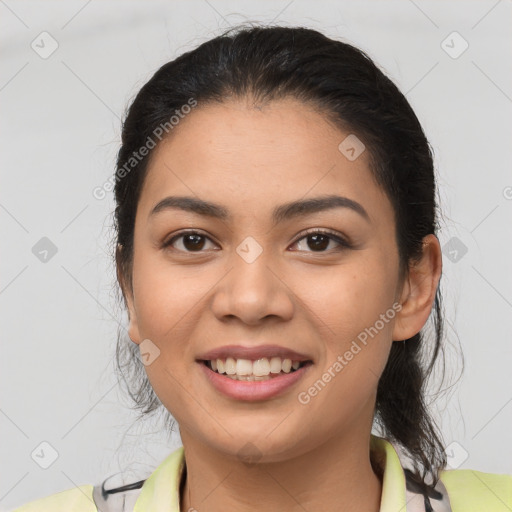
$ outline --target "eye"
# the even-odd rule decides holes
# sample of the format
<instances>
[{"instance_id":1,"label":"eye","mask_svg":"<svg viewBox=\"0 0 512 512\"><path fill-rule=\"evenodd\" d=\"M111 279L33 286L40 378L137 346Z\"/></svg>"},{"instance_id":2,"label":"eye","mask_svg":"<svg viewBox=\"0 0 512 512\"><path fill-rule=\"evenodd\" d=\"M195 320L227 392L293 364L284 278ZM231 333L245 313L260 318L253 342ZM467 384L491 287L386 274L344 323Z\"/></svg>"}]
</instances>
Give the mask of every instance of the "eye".
<instances>
[{"instance_id":1,"label":"eye","mask_svg":"<svg viewBox=\"0 0 512 512\"><path fill-rule=\"evenodd\" d=\"M350 243L337 233L328 230L312 229L301 235L291 246L299 246L299 251L314 252L326 252L339 251L351 247ZM187 253L198 252L202 252L209 249L215 249L216 245L212 242L210 238L198 231L186 231L177 234L162 244L162 248L171 247L178 251ZM300 248L301 244L306 246L310 249Z\"/></svg>"},{"instance_id":2,"label":"eye","mask_svg":"<svg viewBox=\"0 0 512 512\"><path fill-rule=\"evenodd\" d=\"M310 250L298 248L307 252L328 252L339 251L352 247L345 239L335 232L327 230L311 229L306 232L305 237L303 233L300 238L295 241L293 245L299 245L301 244L307 246ZM335 247L332 248L333 243ZM330 250L327 249L331 246Z\"/></svg>"},{"instance_id":3,"label":"eye","mask_svg":"<svg viewBox=\"0 0 512 512\"><path fill-rule=\"evenodd\" d=\"M170 239L162 244L162 248L166 248L170 246L179 251L186 252L202 252L209 243L215 247L215 244L205 235L196 231L185 231L187 232L182 232L174 236Z\"/></svg>"}]
</instances>

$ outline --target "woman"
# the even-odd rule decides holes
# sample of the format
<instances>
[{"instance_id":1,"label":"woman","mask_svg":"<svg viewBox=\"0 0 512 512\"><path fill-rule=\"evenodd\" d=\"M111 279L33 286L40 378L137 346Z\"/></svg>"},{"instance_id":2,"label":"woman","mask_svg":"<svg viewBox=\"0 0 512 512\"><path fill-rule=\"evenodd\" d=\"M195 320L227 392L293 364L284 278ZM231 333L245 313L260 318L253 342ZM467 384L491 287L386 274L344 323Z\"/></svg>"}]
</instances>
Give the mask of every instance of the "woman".
<instances>
[{"instance_id":1,"label":"woman","mask_svg":"<svg viewBox=\"0 0 512 512\"><path fill-rule=\"evenodd\" d=\"M362 51L307 28L257 28L235 29L162 66L135 98L125 120L115 176L116 259L118 279L129 315L128 346L121 338L117 362L133 384L130 392L143 414L164 406L179 425L183 447L168 456L146 480L120 487L85 485L22 506L18 511L199 511L306 510L397 511L401 510L504 511L512 509L512 476L448 469L443 443L425 405L424 385L441 348L442 328L440 282L442 262L437 232L436 187L431 150L420 125L405 97ZM423 328L432 313L435 327L433 340L424 336ZM372 434L372 425L381 429L382 437Z\"/></svg>"}]
</instances>

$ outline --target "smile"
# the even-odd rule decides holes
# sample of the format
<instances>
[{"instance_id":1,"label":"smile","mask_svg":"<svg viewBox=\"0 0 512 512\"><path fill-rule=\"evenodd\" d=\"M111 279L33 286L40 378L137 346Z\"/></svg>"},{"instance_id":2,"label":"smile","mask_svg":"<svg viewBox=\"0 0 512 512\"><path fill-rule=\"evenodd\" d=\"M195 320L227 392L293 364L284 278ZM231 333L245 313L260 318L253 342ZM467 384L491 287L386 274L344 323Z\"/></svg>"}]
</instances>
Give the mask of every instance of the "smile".
<instances>
[{"instance_id":1,"label":"smile","mask_svg":"<svg viewBox=\"0 0 512 512\"><path fill-rule=\"evenodd\" d=\"M262 381L277 377L281 374L285 374L292 373L308 363L308 361L293 361L287 358L283 359L279 357L265 358L261 358L254 361L247 359L237 359L229 357L225 359L216 359L205 361L206 366L216 373L226 376L234 380L247 381Z\"/></svg>"},{"instance_id":2,"label":"smile","mask_svg":"<svg viewBox=\"0 0 512 512\"><path fill-rule=\"evenodd\" d=\"M312 361L294 361L278 357L262 358L253 361L248 359L229 358L198 361L208 380L216 390L227 396L238 400L253 401L267 400L282 394L290 387L301 379L312 364Z\"/></svg>"}]
</instances>

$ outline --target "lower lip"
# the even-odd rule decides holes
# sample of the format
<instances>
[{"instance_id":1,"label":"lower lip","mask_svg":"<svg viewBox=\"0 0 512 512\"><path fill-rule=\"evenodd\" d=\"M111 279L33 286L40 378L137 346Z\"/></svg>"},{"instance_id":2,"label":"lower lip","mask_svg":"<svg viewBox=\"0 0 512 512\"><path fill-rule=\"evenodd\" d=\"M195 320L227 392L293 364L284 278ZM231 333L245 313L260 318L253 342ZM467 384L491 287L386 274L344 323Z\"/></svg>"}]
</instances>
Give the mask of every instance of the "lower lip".
<instances>
[{"instance_id":1,"label":"lower lip","mask_svg":"<svg viewBox=\"0 0 512 512\"><path fill-rule=\"evenodd\" d=\"M236 400L253 401L260 401L279 396L296 383L304 376L311 364L308 364L288 374L284 373L263 381L239 381L220 374L210 369L202 362L197 362L201 367L203 372L215 389L227 396Z\"/></svg>"}]
</instances>

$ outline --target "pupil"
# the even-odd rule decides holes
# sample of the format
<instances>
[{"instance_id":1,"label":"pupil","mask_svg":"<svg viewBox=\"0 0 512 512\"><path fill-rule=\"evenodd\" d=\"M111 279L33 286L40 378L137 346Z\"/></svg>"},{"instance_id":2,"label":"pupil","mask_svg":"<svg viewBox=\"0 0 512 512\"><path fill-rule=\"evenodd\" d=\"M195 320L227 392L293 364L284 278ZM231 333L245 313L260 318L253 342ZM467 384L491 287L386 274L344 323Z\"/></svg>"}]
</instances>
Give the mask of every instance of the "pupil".
<instances>
[{"instance_id":1,"label":"pupil","mask_svg":"<svg viewBox=\"0 0 512 512\"><path fill-rule=\"evenodd\" d=\"M329 239L330 238L325 235L320 234L317 234L313 235L309 235L308 240L308 247L311 249L320 250L327 249L329 243ZM312 241L314 243L309 243Z\"/></svg>"},{"instance_id":2,"label":"pupil","mask_svg":"<svg viewBox=\"0 0 512 512\"><path fill-rule=\"evenodd\" d=\"M194 250L201 249L204 245L204 239L202 235L194 234L189 234L184 236L184 240L183 242L185 247L190 250Z\"/></svg>"}]
</instances>

